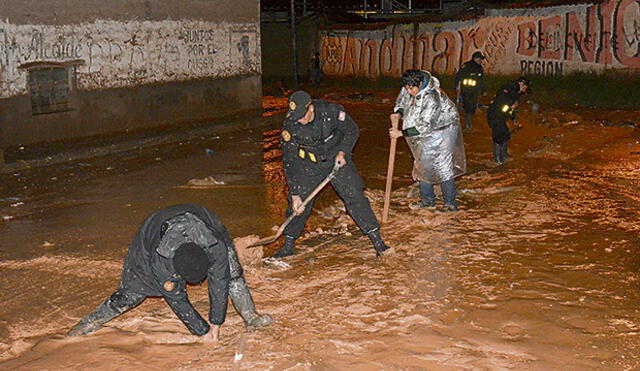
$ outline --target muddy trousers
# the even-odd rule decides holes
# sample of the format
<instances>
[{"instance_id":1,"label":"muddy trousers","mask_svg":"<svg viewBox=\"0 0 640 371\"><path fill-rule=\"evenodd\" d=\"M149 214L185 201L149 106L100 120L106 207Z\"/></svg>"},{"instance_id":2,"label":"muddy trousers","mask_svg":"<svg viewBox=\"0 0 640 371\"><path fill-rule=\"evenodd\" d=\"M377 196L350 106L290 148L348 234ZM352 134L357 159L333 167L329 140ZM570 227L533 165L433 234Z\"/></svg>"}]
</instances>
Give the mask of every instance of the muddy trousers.
<instances>
[{"instance_id":1,"label":"muddy trousers","mask_svg":"<svg viewBox=\"0 0 640 371\"><path fill-rule=\"evenodd\" d=\"M84 318L69 331L68 336L72 336L85 335L94 332L107 322L124 312L140 304L147 296L140 294L120 289L114 293L103 303L92 312Z\"/></svg>"},{"instance_id":2,"label":"muddy trousers","mask_svg":"<svg viewBox=\"0 0 640 371\"><path fill-rule=\"evenodd\" d=\"M375 215L372 210L368 199L364 196L364 183L350 159L347 165L338 170L336 177L330 182L338 195L343 201L347 211L364 235L376 230L380 227ZM284 235L296 240L301 234L308 218L311 213L315 199L307 204L303 213L293 219L289 225L284 229ZM304 200L330 172L331 168L319 169L303 179L304 183L300 185L300 192L299 196ZM291 191L288 196L289 202L289 206L286 211L287 218L293 213L292 204Z\"/></svg>"},{"instance_id":3,"label":"muddy trousers","mask_svg":"<svg viewBox=\"0 0 640 371\"><path fill-rule=\"evenodd\" d=\"M462 100L462 104L465 115L465 129L471 129L473 125L473 116L477 109L478 103L478 94L476 90L471 91L467 91L463 90L461 93Z\"/></svg>"},{"instance_id":4,"label":"muddy trousers","mask_svg":"<svg viewBox=\"0 0 640 371\"><path fill-rule=\"evenodd\" d=\"M495 162L500 165L504 164L506 161L510 156L508 153L508 140L501 143L499 143L493 142L493 157Z\"/></svg>"},{"instance_id":5,"label":"muddy trousers","mask_svg":"<svg viewBox=\"0 0 640 371\"><path fill-rule=\"evenodd\" d=\"M464 122L465 126L465 129L472 129L473 125L473 113L471 113L465 112Z\"/></svg>"},{"instance_id":6,"label":"muddy trousers","mask_svg":"<svg viewBox=\"0 0 640 371\"><path fill-rule=\"evenodd\" d=\"M126 290L121 288L113 294L103 303L92 312L84 318L69 331L68 336L86 335L97 330L104 324L128 310L133 308L141 303L147 296ZM269 324L273 321L269 315L259 315L257 312L247 284L244 277L240 276L230 281L229 293L233 306L243 319L248 327L261 327Z\"/></svg>"}]
</instances>

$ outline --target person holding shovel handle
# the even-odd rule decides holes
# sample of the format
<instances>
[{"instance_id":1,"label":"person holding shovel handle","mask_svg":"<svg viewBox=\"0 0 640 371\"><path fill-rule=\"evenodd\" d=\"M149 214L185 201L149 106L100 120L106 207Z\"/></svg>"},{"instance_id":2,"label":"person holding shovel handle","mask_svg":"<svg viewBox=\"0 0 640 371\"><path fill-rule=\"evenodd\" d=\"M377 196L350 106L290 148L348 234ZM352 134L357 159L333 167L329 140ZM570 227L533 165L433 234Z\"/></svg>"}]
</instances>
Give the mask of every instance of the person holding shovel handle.
<instances>
[{"instance_id":1,"label":"person holding shovel handle","mask_svg":"<svg viewBox=\"0 0 640 371\"><path fill-rule=\"evenodd\" d=\"M295 251L295 241L301 234L313 207L313 199L303 206L303 201L331 172L334 167L339 168L331 183L338 195L343 201L348 212L363 233L369 237L378 256L388 254L392 251L381 238L379 224L364 193L364 183L351 159L351 154L359 135L359 128L341 105L321 100L312 100L309 94L303 91L296 91L290 96L288 110L281 134L282 153L284 172L289 190L288 194L289 206L286 212L287 217L296 215L284 230L284 245L273 256L278 258L293 255Z\"/></svg>"},{"instance_id":2,"label":"person holding shovel handle","mask_svg":"<svg viewBox=\"0 0 640 371\"><path fill-rule=\"evenodd\" d=\"M457 211L455 178L466 172L466 160L459 116L455 106L440 87L439 80L426 71L416 70L406 70L402 77L402 89L396 100L394 111L390 116L392 124L389 134L392 139L404 136L414 157L413 178L419 182L421 199L410 204L410 209L435 208L434 184L440 184L444 200L444 211ZM402 129L398 128L399 119L402 119Z\"/></svg>"}]
</instances>

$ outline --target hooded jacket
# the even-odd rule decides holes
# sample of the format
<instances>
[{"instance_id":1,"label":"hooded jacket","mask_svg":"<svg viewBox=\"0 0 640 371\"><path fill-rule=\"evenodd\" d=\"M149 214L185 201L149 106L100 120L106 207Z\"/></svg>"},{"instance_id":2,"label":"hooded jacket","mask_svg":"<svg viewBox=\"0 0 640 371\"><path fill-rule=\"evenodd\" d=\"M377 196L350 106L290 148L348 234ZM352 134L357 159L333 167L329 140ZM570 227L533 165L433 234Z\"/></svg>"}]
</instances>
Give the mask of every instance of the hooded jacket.
<instances>
[{"instance_id":1,"label":"hooded jacket","mask_svg":"<svg viewBox=\"0 0 640 371\"><path fill-rule=\"evenodd\" d=\"M403 133L414 157L413 178L431 184L437 184L454 178L466 172L466 160L458 112L454 104L441 89L438 79L432 76L427 71L422 71L424 76L424 84L414 98L403 88L397 98L394 110L403 116Z\"/></svg>"}]
</instances>

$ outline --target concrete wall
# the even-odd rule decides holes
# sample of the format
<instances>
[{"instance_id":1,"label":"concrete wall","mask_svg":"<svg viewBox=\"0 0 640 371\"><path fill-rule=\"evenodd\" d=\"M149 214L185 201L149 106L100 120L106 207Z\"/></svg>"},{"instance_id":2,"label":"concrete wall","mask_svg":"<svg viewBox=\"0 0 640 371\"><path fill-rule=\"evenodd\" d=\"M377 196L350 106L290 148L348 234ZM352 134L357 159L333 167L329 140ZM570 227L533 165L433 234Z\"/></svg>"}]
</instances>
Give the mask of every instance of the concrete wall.
<instances>
[{"instance_id":1,"label":"concrete wall","mask_svg":"<svg viewBox=\"0 0 640 371\"><path fill-rule=\"evenodd\" d=\"M46 1L0 0L2 15L0 22L0 112L5 146L178 124L184 124L241 114L256 113L261 110L261 62L258 0L238 0L231 2L204 0L183 0L179 5L169 0L52 0ZM29 68L44 62L71 66L69 100L69 111L32 115L29 81Z\"/></svg>"},{"instance_id":2,"label":"concrete wall","mask_svg":"<svg viewBox=\"0 0 640 371\"><path fill-rule=\"evenodd\" d=\"M263 62L262 71L264 78L289 78L293 76L293 67L292 40L290 23L280 22L263 22L261 26L262 50L262 58ZM311 57L314 53L319 51L319 35L318 33L319 25L323 22L321 18L316 17L303 19L297 26L298 70L301 78L305 78L308 72Z\"/></svg>"},{"instance_id":3,"label":"concrete wall","mask_svg":"<svg viewBox=\"0 0 640 371\"><path fill-rule=\"evenodd\" d=\"M465 21L387 25L364 29L358 26L344 27L340 29L326 29L321 32L322 44L322 55L326 74L341 76L364 76L372 78L383 76L400 76L404 70L411 68L424 69L437 73L452 74L478 49L487 56L484 66L488 73L507 74L552 74L561 75L573 71L594 71L599 72L609 69L624 70L640 74L640 0L609 0L601 3L526 9L488 10L483 18Z\"/></svg>"}]
</instances>

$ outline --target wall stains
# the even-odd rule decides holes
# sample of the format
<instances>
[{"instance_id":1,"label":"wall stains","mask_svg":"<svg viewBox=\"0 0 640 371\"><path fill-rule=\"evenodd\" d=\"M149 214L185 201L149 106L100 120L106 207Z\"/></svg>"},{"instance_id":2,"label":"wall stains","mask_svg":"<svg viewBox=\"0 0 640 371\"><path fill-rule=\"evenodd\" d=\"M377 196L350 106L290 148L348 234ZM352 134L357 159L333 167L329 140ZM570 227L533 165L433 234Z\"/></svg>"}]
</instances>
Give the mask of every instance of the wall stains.
<instances>
[{"instance_id":1,"label":"wall stains","mask_svg":"<svg viewBox=\"0 0 640 371\"><path fill-rule=\"evenodd\" d=\"M78 88L88 90L129 87L144 84L183 81L194 79L226 77L256 73L261 71L259 30L255 24L216 23L192 20L138 21L121 22L116 21L99 20L95 22L71 25L18 25L0 21L0 99L25 94L27 90L27 72L17 67L27 63L40 61L59 62L81 60L85 63L77 67Z\"/></svg>"}]
</instances>

